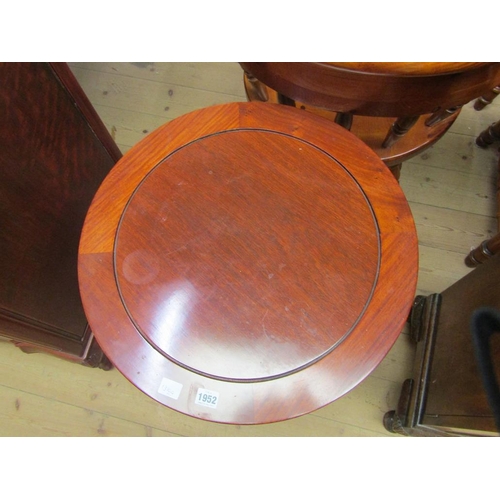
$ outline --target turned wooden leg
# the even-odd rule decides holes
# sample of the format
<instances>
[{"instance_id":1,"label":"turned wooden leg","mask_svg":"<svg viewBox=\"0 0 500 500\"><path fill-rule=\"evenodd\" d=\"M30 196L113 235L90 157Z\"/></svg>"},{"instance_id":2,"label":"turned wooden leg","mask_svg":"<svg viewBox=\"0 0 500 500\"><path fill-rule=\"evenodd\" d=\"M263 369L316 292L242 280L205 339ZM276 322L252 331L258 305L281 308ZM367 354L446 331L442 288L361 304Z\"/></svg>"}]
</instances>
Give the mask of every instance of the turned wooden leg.
<instances>
[{"instance_id":1,"label":"turned wooden leg","mask_svg":"<svg viewBox=\"0 0 500 500\"><path fill-rule=\"evenodd\" d=\"M289 106L294 107L295 107L295 101L292 99L280 93L278 93L278 103Z\"/></svg>"},{"instance_id":2,"label":"turned wooden leg","mask_svg":"<svg viewBox=\"0 0 500 500\"><path fill-rule=\"evenodd\" d=\"M472 250L467 256L465 260L465 264L469 267L475 267L500 252L500 233L497 234L490 239L483 241L479 246Z\"/></svg>"},{"instance_id":3,"label":"turned wooden leg","mask_svg":"<svg viewBox=\"0 0 500 500\"><path fill-rule=\"evenodd\" d=\"M344 113L340 112L338 113L337 113L334 121L345 129L350 131L353 121L353 117L352 113Z\"/></svg>"},{"instance_id":4,"label":"turned wooden leg","mask_svg":"<svg viewBox=\"0 0 500 500\"><path fill-rule=\"evenodd\" d=\"M499 160L498 167L496 190L497 208L497 213L498 233L489 239L484 241L477 247L471 250L465 259L465 264L469 267L475 267L500 252L500 162ZM485 136L487 141L493 142L489 133ZM498 128L499 121L492 126Z\"/></svg>"},{"instance_id":5,"label":"turned wooden leg","mask_svg":"<svg viewBox=\"0 0 500 500\"><path fill-rule=\"evenodd\" d=\"M399 163L399 164L391 166L388 166L388 167L395 178L399 181L401 173L402 163Z\"/></svg>"},{"instance_id":6,"label":"turned wooden leg","mask_svg":"<svg viewBox=\"0 0 500 500\"><path fill-rule=\"evenodd\" d=\"M248 95L249 100L257 100L265 102L268 101L268 96L266 86L264 85L252 75L245 71L244 74L244 79L248 82L249 86L248 87L250 96Z\"/></svg>"},{"instance_id":7,"label":"turned wooden leg","mask_svg":"<svg viewBox=\"0 0 500 500\"><path fill-rule=\"evenodd\" d=\"M474 109L478 110L479 111L483 109L488 105L497 97L500 92L500 85L498 86L497 86L489 92L482 96L477 99L474 104Z\"/></svg>"},{"instance_id":8,"label":"turned wooden leg","mask_svg":"<svg viewBox=\"0 0 500 500\"><path fill-rule=\"evenodd\" d=\"M486 148L494 142L500 140L500 121L497 121L485 130L478 136L476 140L476 144L481 147Z\"/></svg>"},{"instance_id":9,"label":"turned wooden leg","mask_svg":"<svg viewBox=\"0 0 500 500\"><path fill-rule=\"evenodd\" d=\"M439 109L435 112L425 121L425 125L430 127L435 125L455 114L459 112L462 106L456 106L451 108L445 109Z\"/></svg>"},{"instance_id":10,"label":"turned wooden leg","mask_svg":"<svg viewBox=\"0 0 500 500\"><path fill-rule=\"evenodd\" d=\"M387 148L391 146L408 132L418 120L419 116L411 116L409 117L401 117L396 120L392 125L382 145L383 148Z\"/></svg>"}]
</instances>

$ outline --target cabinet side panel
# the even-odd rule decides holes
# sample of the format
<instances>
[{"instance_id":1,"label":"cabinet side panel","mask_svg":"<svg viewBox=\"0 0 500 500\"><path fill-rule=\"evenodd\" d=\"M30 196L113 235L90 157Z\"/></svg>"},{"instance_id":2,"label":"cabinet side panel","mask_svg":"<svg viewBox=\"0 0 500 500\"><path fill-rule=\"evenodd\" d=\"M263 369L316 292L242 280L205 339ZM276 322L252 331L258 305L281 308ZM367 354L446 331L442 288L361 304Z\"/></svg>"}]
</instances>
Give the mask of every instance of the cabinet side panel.
<instances>
[{"instance_id":1,"label":"cabinet side panel","mask_svg":"<svg viewBox=\"0 0 500 500\"><path fill-rule=\"evenodd\" d=\"M74 342L76 351L85 338L87 324L80 299L77 276L77 257L80 234L87 210L98 187L115 162L81 112L77 102L63 85L50 65L45 63L0 63L0 314L2 335L29 341L31 336L38 343L57 344L57 337L63 338L67 350L67 341ZM15 323L24 325L12 332L4 330Z\"/></svg>"}]
</instances>

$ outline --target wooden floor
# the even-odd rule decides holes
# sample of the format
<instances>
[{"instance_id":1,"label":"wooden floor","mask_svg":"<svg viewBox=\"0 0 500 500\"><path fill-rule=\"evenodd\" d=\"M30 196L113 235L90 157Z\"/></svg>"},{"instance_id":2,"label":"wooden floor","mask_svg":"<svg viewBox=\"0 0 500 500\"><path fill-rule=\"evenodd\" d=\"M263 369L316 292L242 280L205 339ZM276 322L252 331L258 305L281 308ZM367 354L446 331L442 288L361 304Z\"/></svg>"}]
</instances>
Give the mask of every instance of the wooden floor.
<instances>
[{"instance_id":1,"label":"wooden floor","mask_svg":"<svg viewBox=\"0 0 500 500\"><path fill-rule=\"evenodd\" d=\"M385 431L381 421L385 412L395 407L403 380L411 374L414 349L405 330L382 364L359 386L341 399L311 414L285 422L258 426L234 426L209 423L179 414L160 405L136 389L118 372L87 368L42 354L23 354L10 344L0 342L0 436L376 436L399 437ZM419 295L442 291L470 271L462 262L469 249L497 231L495 193L497 149L481 150L474 143L475 137L490 124L500 118L500 101L478 113L468 104L448 134L433 147L404 165L400 183L409 201L416 223L420 245ZM70 63L71 68L123 153L160 125L186 112L214 104L245 100L241 71L237 63Z\"/></svg>"}]
</instances>

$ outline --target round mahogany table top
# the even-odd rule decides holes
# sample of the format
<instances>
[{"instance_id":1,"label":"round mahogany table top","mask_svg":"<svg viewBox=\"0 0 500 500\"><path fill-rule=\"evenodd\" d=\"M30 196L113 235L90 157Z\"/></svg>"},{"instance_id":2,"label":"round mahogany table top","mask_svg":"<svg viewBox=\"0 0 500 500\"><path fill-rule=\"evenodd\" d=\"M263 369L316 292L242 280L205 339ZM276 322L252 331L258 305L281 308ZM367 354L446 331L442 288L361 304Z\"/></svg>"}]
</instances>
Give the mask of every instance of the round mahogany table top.
<instances>
[{"instance_id":1,"label":"round mahogany table top","mask_svg":"<svg viewBox=\"0 0 500 500\"><path fill-rule=\"evenodd\" d=\"M291 418L317 409L337 399L361 382L383 359L401 331L414 298L418 266L416 233L411 213L399 185L375 153L349 132L325 119L285 106L259 103L236 103L206 108L187 114L159 128L124 155L102 184L87 214L80 245L79 272L81 295L89 323L100 346L118 370L142 391L166 406L195 417L218 422L242 424L266 423Z\"/></svg>"}]
</instances>

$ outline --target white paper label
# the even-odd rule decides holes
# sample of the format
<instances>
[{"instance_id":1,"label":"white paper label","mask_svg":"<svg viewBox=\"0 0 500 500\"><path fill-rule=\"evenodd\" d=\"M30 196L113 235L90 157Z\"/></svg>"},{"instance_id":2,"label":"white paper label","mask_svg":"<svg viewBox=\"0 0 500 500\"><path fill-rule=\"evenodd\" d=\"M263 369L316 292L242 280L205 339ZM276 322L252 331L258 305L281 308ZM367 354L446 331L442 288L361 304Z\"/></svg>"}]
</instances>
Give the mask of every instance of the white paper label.
<instances>
[{"instance_id":1,"label":"white paper label","mask_svg":"<svg viewBox=\"0 0 500 500\"><path fill-rule=\"evenodd\" d=\"M161 394L171 398L177 400L179 396L182 389L183 385L179 383L166 378L163 378L159 388L158 387L158 392Z\"/></svg>"},{"instance_id":2,"label":"white paper label","mask_svg":"<svg viewBox=\"0 0 500 500\"><path fill-rule=\"evenodd\" d=\"M211 391L203 388L199 388L196 395L195 403L199 405L212 408L216 408L219 400L219 393L215 391Z\"/></svg>"}]
</instances>

